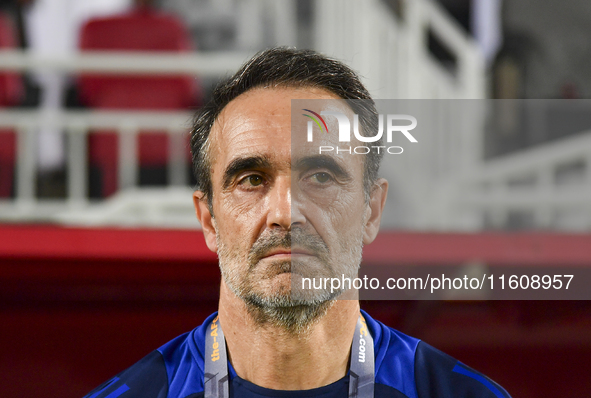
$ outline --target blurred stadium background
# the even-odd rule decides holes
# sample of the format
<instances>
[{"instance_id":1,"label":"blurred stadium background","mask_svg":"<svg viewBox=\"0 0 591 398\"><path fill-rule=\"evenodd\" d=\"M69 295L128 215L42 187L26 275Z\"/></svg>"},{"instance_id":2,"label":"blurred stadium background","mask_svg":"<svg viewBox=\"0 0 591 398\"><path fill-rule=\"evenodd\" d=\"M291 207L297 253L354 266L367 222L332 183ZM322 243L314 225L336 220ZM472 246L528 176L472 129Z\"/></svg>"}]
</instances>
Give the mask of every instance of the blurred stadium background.
<instances>
[{"instance_id":1,"label":"blurred stadium background","mask_svg":"<svg viewBox=\"0 0 591 398\"><path fill-rule=\"evenodd\" d=\"M457 100L471 99L487 104L477 128L463 129L455 151L440 136L441 145L406 165L415 184L405 184L395 166L385 162L381 173L392 182L391 196L397 203L385 217L385 231L379 241L365 248L368 254L389 250L392 264L440 265L465 264L591 267L591 101L590 39L591 3L581 0L540 4L533 0L86 0L0 0L0 351L1 397L79 397L168 340L196 326L216 308L219 278L216 259L205 247L191 204L192 181L187 132L194 112L209 96L214 85L257 51L279 44L314 49L342 60L358 71L376 99ZM425 340L494 378L516 398L588 396L591 389L591 307L588 302L426 301L374 302L362 303L378 320ZM433 122L444 131L458 125L443 113Z\"/></svg>"}]
</instances>

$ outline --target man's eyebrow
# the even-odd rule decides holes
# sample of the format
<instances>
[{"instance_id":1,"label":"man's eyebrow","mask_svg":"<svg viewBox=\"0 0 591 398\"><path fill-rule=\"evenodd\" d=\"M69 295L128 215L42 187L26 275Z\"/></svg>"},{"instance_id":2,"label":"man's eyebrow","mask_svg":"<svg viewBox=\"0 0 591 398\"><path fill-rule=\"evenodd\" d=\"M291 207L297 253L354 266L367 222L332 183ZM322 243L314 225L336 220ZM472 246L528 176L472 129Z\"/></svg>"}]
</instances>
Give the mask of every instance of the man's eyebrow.
<instances>
[{"instance_id":1,"label":"man's eyebrow","mask_svg":"<svg viewBox=\"0 0 591 398\"><path fill-rule=\"evenodd\" d=\"M261 169L267 169L271 168L271 162L268 157L264 156L250 156L248 157L242 157L234 159L226 168L224 172L223 179L223 188L226 188L231 185L233 178L241 172L246 170Z\"/></svg>"},{"instance_id":2,"label":"man's eyebrow","mask_svg":"<svg viewBox=\"0 0 591 398\"><path fill-rule=\"evenodd\" d=\"M299 170L322 169L320 168L328 169L338 177L347 180L351 179L351 175L347 172L345 168L340 165L334 158L327 155L315 155L313 156L309 156L303 157L299 159L295 162L295 169Z\"/></svg>"}]
</instances>

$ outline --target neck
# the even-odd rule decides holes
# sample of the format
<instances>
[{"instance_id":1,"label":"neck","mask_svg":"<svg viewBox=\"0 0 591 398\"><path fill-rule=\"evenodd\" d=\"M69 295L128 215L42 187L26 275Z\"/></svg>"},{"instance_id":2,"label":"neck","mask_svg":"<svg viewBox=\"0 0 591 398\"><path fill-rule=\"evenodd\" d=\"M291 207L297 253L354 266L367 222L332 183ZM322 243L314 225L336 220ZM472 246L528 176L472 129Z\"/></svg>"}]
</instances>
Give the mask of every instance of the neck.
<instances>
[{"instance_id":1,"label":"neck","mask_svg":"<svg viewBox=\"0 0 591 398\"><path fill-rule=\"evenodd\" d=\"M357 300L336 300L325 314L304 333L297 334L272 324L255 322L246 304L231 291L222 280L219 308L219 317L225 336L229 358L238 376L264 388L279 390L302 390L316 388L330 384L344 377L347 373L352 341L359 313L359 304Z\"/></svg>"}]
</instances>

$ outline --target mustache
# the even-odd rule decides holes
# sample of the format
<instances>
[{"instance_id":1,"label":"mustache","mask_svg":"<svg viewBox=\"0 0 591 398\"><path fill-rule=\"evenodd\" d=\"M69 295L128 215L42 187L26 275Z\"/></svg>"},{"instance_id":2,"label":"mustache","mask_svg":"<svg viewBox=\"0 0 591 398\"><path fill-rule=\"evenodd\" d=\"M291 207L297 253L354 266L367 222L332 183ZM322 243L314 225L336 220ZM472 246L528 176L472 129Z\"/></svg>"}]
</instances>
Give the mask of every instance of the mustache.
<instances>
[{"instance_id":1,"label":"mustache","mask_svg":"<svg viewBox=\"0 0 591 398\"><path fill-rule=\"evenodd\" d=\"M305 231L301 228L293 228L289 231L284 231L270 230L269 233L261 235L253 245L248 256L249 263L252 267L262 258L266 256L271 251L279 248L286 249L290 249L296 247L310 252L324 259L328 255L329 251L328 247L324 241L320 236L311 234Z\"/></svg>"}]
</instances>

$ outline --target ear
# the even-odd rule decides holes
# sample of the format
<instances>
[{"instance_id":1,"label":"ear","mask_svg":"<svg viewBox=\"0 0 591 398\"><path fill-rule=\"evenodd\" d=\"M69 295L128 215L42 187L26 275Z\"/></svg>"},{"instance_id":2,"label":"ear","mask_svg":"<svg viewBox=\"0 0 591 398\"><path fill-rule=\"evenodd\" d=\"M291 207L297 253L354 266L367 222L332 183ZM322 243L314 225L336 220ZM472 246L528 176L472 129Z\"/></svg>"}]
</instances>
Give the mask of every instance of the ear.
<instances>
[{"instance_id":1,"label":"ear","mask_svg":"<svg viewBox=\"0 0 591 398\"><path fill-rule=\"evenodd\" d=\"M217 253L217 243L215 222L210 212L208 204L204 194L202 191L195 191L193 195L193 199L196 215L201 225L207 246L213 252Z\"/></svg>"},{"instance_id":2,"label":"ear","mask_svg":"<svg viewBox=\"0 0 591 398\"><path fill-rule=\"evenodd\" d=\"M380 227L381 217L385 204L387 196L388 186L388 181L380 177L376 182L370 194L369 205L369 217L365 225L363 237L363 244L370 244L376 237Z\"/></svg>"}]
</instances>

